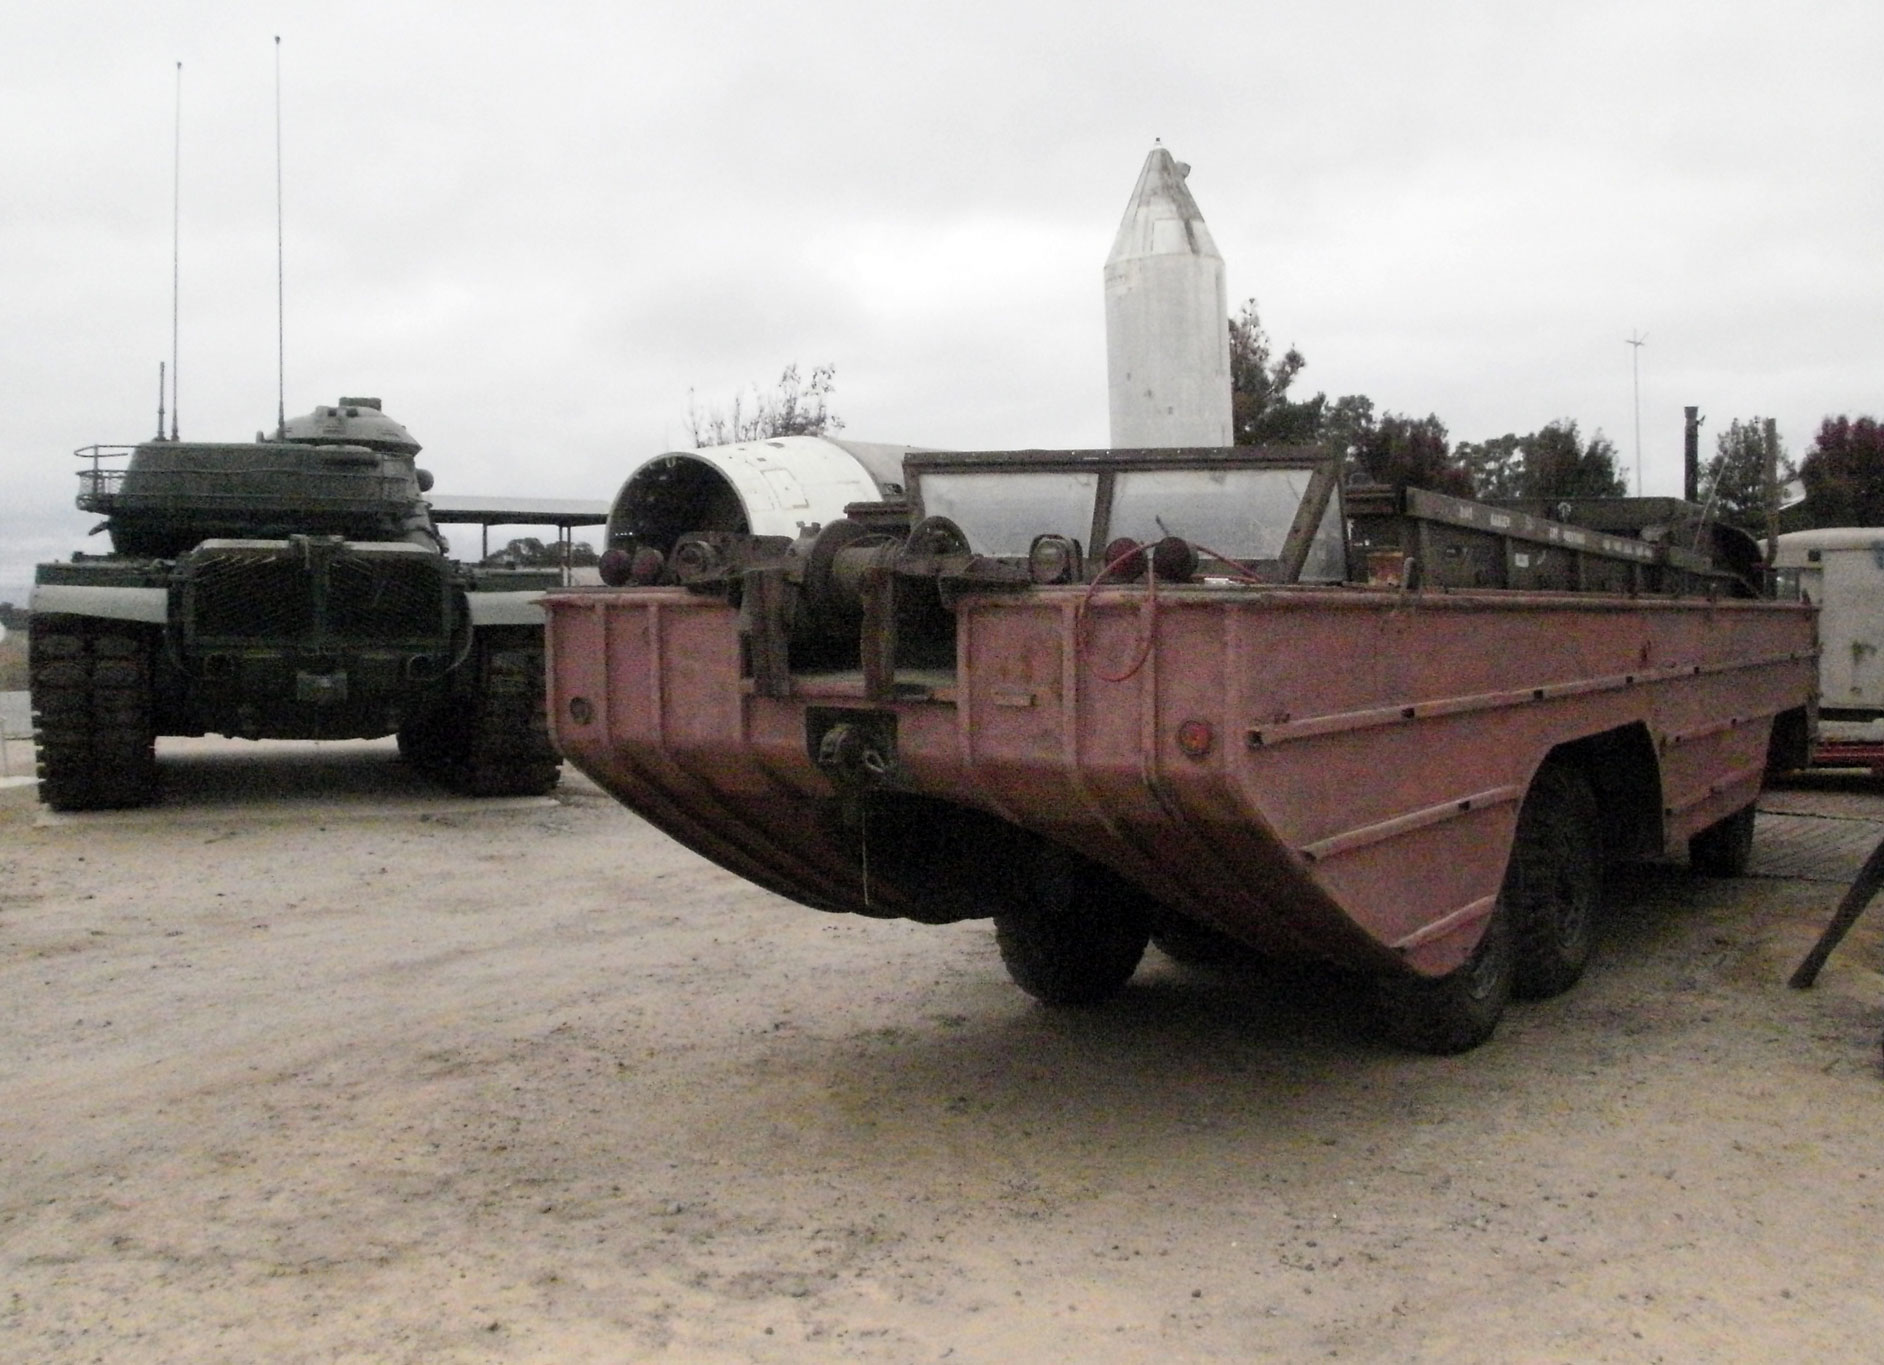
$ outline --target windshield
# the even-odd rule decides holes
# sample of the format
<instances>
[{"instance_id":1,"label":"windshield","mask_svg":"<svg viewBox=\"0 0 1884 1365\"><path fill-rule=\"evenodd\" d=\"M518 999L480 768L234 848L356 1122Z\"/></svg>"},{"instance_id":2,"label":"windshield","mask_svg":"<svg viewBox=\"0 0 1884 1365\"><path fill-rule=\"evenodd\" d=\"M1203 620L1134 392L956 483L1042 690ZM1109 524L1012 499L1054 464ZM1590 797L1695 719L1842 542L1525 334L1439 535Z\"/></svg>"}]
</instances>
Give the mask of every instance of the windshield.
<instances>
[{"instance_id":1,"label":"windshield","mask_svg":"<svg viewBox=\"0 0 1884 1365\"><path fill-rule=\"evenodd\" d=\"M1062 535L1084 544L1091 534L1098 475L1091 472L948 471L923 474L920 485L923 515L948 517L961 528L976 553L995 556L1025 556L1036 536L1045 533Z\"/></svg>"},{"instance_id":2,"label":"windshield","mask_svg":"<svg viewBox=\"0 0 1884 1365\"><path fill-rule=\"evenodd\" d=\"M921 472L918 485L923 515L946 517L960 527L975 553L1015 558L1026 555L1037 535L1066 536L1093 550L1088 538L1098 535L1102 544L1123 536L1145 544L1176 535L1206 553L1257 569L1276 567L1316 471L1312 466L1183 467L1094 470L938 469ZM1346 577L1345 542L1338 499L1332 497L1304 557L1300 582L1340 582ZM1095 528L1095 509L1105 478L1113 484L1106 525Z\"/></svg>"},{"instance_id":3,"label":"windshield","mask_svg":"<svg viewBox=\"0 0 1884 1365\"><path fill-rule=\"evenodd\" d=\"M1312 469L1189 469L1121 471L1117 477L1109 534L1148 543L1173 534L1206 551L1242 562L1279 560L1289 531L1313 477ZM1303 581L1340 581L1346 573L1337 505L1332 498L1311 545L1301 576Z\"/></svg>"}]
</instances>

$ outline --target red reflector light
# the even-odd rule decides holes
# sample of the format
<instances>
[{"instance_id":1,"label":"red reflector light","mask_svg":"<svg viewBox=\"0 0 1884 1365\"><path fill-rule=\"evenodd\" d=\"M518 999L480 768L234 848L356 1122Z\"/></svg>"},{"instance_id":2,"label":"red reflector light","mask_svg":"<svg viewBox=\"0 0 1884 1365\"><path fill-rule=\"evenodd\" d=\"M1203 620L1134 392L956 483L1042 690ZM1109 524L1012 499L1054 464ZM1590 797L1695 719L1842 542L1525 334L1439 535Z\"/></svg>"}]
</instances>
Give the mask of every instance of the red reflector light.
<instances>
[{"instance_id":1,"label":"red reflector light","mask_svg":"<svg viewBox=\"0 0 1884 1365\"><path fill-rule=\"evenodd\" d=\"M1210 753L1214 745L1214 729L1208 721L1193 719L1180 724L1176 733L1177 746L1187 756L1193 759L1202 759Z\"/></svg>"}]
</instances>

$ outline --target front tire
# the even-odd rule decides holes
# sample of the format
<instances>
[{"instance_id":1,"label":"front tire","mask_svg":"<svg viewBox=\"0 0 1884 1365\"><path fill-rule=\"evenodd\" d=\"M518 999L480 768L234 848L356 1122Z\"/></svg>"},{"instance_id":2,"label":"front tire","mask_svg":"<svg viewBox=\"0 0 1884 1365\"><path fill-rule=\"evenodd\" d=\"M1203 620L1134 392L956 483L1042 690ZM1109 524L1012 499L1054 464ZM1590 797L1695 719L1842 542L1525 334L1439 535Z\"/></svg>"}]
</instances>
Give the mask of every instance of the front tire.
<instances>
[{"instance_id":1,"label":"front tire","mask_svg":"<svg viewBox=\"0 0 1884 1365\"><path fill-rule=\"evenodd\" d=\"M1455 970L1441 977L1393 976L1378 979L1375 985L1376 1027L1387 1040L1412 1051L1435 1055L1449 1055L1468 1051L1490 1038L1512 994L1515 954L1509 919L1502 905L1494 911L1473 954Z\"/></svg>"},{"instance_id":2,"label":"front tire","mask_svg":"<svg viewBox=\"0 0 1884 1365\"><path fill-rule=\"evenodd\" d=\"M997 943L1005 966L1017 985L1043 1003L1058 1006L1095 1004L1118 993L1134 973L1149 942L1151 921L1146 898L1111 872L1055 845L1042 849L1023 894L1023 905L994 917Z\"/></svg>"}]
</instances>

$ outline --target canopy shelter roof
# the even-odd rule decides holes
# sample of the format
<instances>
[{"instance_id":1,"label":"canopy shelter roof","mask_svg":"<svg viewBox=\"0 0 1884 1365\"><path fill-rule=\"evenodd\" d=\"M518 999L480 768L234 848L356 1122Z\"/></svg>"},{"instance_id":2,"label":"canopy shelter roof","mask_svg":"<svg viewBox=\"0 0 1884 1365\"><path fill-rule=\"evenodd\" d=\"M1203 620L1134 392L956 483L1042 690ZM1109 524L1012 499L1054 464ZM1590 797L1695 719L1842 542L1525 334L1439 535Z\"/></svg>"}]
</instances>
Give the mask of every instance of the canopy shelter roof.
<instances>
[{"instance_id":1,"label":"canopy shelter roof","mask_svg":"<svg viewBox=\"0 0 1884 1365\"><path fill-rule=\"evenodd\" d=\"M608 521L609 502L579 499L499 498L464 495L435 495L426 497L435 524L473 524L481 526L480 559L490 557L489 531L492 526L525 525L548 525L556 527L560 561L564 566L564 583L569 581L568 566L573 527L599 525Z\"/></svg>"},{"instance_id":2,"label":"canopy shelter roof","mask_svg":"<svg viewBox=\"0 0 1884 1365\"><path fill-rule=\"evenodd\" d=\"M605 501L581 499L499 498L464 495L433 495L426 498L435 522L443 524L514 525L552 525L565 529L580 526L599 525L606 522L610 504Z\"/></svg>"}]
</instances>

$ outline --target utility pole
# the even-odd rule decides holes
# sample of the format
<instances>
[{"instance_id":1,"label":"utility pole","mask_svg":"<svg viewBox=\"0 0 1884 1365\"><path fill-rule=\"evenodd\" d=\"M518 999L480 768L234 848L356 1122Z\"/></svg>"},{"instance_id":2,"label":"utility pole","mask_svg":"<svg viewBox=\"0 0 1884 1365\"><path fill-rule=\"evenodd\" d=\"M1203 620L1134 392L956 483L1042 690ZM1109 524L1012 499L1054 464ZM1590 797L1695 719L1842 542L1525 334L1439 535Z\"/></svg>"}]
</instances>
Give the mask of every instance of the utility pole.
<instances>
[{"instance_id":1,"label":"utility pole","mask_svg":"<svg viewBox=\"0 0 1884 1365\"><path fill-rule=\"evenodd\" d=\"M1636 484L1637 497L1644 496L1642 469L1641 443L1639 366L1640 349L1645 343L1647 334L1637 334L1632 328L1632 335L1624 341L1632 347L1632 369L1634 400L1634 421Z\"/></svg>"}]
</instances>

